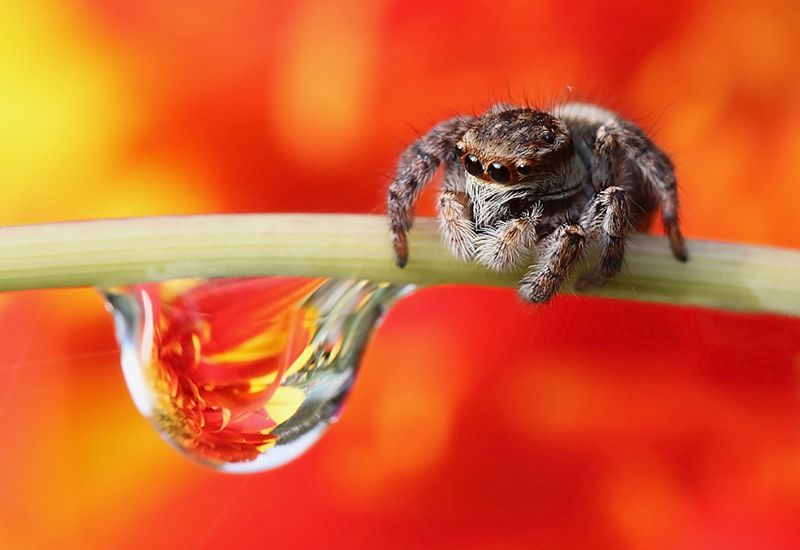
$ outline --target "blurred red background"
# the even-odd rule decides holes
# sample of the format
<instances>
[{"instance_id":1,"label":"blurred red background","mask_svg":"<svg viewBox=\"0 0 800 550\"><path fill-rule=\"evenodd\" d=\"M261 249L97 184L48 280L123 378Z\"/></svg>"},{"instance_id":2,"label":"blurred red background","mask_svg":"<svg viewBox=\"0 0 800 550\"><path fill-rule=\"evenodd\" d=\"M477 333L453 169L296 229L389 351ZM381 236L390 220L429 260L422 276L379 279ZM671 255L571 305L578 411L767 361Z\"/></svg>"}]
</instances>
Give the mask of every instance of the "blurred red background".
<instances>
[{"instance_id":1,"label":"blurred red background","mask_svg":"<svg viewBox=\"0 0 800 550\"><path fill-rule=\"evenodd\" d=\"M799 413L800 321L791 319L563 296L544 308L523 305L512 290L454 287L422 290L395 306L371 345L344 416L306 456L276 471L250 476L223 475L192 464L163 443L131 403L121 376L111 322L96 292L89 289L11 293L0 295L0 548L409 548L793 548L800 545L800 462ZM31 1L0 5L0 222L10 224L102 217L223 212L381 212L396 157L421 132L452 113L479 112L496 100L542 103L571 99L600 101L648 127L678 164L686 236L800 248L800 11L794 1L593 1L325 2L98 0ZM420 214L434 213L431 193L421 200Z\"/></svg>"}]
</instances>

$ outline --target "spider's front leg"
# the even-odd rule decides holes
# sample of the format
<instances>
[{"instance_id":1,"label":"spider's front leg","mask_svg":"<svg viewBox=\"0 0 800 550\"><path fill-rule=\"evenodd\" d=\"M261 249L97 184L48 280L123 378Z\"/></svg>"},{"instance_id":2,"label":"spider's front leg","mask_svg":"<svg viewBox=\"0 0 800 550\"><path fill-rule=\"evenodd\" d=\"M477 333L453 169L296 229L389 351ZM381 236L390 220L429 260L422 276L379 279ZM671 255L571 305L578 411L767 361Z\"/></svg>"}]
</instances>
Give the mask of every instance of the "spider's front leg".
<instances>
[{"instance_id":1,"label":"spider's front leg","mask_svg":"<svg viewBox=\"0 0 800 550\"><path fill-rule=\"evenodd\" d=\"M457 117L438 124L428 133L410 145L401 156L398 166L396 177L389 188L387 207L397 265L404 268L408 258L407 232L413 223L413 206L422 187L431 179L442 161L448 164L460 162L454 146L467 130L474 124L476 119L472 117Z\"/></svg>"},{"instance_id":2,"label":"spider's front leg","mask_svg":"<svg viewBox=\"0 0 800 550\"><path fill-rule=\"evenodd\" d=\"M531 267L519 283L518 290L521 297L527 301L535 303L544 303L550 300L561 287L573 269L578 260L583 256L585 250L586 236L582 226L575 224L561 226L549 236L536 264Z\"/></svg>"}]
</instances>

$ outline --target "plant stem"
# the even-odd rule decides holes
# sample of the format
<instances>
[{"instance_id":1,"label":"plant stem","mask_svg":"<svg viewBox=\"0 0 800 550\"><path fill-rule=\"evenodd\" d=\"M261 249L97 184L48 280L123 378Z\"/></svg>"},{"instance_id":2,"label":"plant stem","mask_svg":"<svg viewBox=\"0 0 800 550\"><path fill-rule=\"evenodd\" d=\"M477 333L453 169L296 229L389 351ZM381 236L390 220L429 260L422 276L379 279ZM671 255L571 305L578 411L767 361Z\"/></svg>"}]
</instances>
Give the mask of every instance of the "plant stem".
<instances>
[{"instance_id":1,"label":"plant stem","mask_svg":"<svg viewBox=\"0 0 800 550\"><path fill-rule=\"evenodd\" d=\"M325 277L407 283L423 286L452 283L500 286L515 286L522 273L498 275L474 264L458 262L443 246L433 219L418 219L410 235L410 261L405 269L396 268L386 224L383 216L304 214L249 214L241 215L208 215L98 220L0 227L0 291L40 288L94 286L105 287L178 278L273 275ZM800 316L800 252L757 246L691 240L686 243L691 257L687 264L675 261L664 238L639 234L631 240L624 271L608 284L590 291L591 295L755 312L771 312ZM585 271L591 264L591 258L580 268Z\"/></svg>"}]
</instances>

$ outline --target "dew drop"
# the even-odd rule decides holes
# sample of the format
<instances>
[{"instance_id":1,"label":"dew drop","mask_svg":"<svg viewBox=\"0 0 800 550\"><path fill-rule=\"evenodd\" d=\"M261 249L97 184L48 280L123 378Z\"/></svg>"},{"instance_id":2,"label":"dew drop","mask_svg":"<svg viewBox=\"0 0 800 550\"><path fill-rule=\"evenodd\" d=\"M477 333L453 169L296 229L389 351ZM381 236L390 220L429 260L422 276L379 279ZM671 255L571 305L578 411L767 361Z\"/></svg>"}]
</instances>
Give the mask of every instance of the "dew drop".
<instances>
[{"instance_id":1,"label":"dew drop","mask_svg":"<svg viewBox=\"0 0 800 550\"><path fill-rule=\"evenodd\" d=\"M115 322L124 376L137 408L169 443L196 461L227 472L246 473L276 468L302 455L339 416L354 381L362 354L372 333L393 302L414 289L409 285L317 279L271 277L204 280L179 280L114 288L102 291Z\"/></svg>"}]
</instances>

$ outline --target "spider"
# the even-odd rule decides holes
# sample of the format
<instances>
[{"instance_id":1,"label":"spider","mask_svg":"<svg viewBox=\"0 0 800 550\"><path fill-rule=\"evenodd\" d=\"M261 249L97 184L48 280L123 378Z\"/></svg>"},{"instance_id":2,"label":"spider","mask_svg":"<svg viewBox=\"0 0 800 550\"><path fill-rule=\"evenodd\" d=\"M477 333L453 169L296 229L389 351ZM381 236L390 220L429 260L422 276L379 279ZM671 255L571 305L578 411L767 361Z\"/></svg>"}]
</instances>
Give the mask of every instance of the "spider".
<instances>
[{"instance_id":1,"label":"spider","mask_svg":"<svg viewBox=\"0 0 800 550\"><path fill-rule=\"evenodd\" d=\"M580 291L606 282L619 272L623 264L627 236L635 225L659 207L673 254L680 261L688 260L678 221L678 194L673 164L639 127L613 112L591 104L568 103L547 111L498 103L479 118L463 115L441 122L407 148L400 157L396 177L388 191L388 213L397 265L404 268L408 259L407 233L413 223L413 205L422 187L432 179L439 166L443 164L444 182L438 201L438 221L444 240L456 257L466 261L472 259L498 272L518 268L538 250L538 260L530 266L518 284L519 295L528 302L547 303L564 283L590 243L597 243L600 255L592 270L577 281L575 288Z\"/></svg>"}]
</instances>

